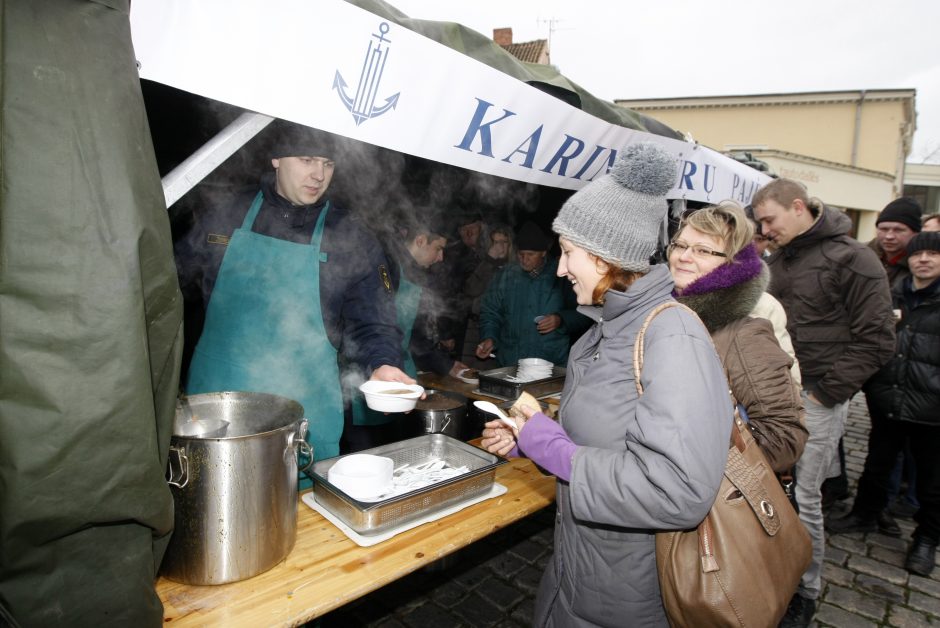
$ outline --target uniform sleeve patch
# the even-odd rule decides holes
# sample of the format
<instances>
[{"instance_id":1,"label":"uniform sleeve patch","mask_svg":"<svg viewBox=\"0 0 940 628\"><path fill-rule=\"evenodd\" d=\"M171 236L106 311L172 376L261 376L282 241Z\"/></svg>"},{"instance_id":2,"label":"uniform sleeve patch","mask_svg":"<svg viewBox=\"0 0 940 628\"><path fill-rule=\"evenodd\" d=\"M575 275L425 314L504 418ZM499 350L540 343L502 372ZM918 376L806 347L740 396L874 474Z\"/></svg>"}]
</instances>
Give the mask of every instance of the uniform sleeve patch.
<instances>
[{"instance_id":1,"label":"uniform sleeve patch","mask_svg":"<svg viewBox=\"0 0 940 628\"><path fill-rule=\"evenodd\" d=\"M387 269L384 265L379 265L378 270L379 276L386 291L389 295L392 291L392 287L390 278Z\"/></svg>"}]
</instances>

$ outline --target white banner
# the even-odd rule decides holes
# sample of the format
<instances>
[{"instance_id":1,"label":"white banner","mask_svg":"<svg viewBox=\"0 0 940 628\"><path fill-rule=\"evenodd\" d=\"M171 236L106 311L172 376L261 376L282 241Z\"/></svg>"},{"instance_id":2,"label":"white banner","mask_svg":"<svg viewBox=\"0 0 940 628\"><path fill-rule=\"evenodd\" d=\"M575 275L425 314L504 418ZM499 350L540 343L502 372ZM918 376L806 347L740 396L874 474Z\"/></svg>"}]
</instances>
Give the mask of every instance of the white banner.
<instances>
[{"instance_id":1,"label":"white banner","mask_svg":"<svg viewBox=\"0 0 940 628\"><path fill-rule=\"evenodd\" d=\"M257 112L307 125L393 150L497 176L554 187L576 189L607 171L622 147L640 141L656 141L675 155L681 173L669 197L714 202L730 198L745 203L770 178L711 149L607 123L467 56L341 0L133 0L130 24L141 77Z\"/></svg>"}]
</instances>

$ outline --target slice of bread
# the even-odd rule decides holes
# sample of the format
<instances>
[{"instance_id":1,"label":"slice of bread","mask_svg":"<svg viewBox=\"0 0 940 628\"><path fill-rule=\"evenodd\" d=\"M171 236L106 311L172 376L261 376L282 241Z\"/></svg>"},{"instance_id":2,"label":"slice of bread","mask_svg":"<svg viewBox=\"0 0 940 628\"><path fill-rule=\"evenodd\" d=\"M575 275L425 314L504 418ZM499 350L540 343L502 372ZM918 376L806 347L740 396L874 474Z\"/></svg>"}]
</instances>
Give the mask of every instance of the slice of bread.
<instances>
[{"instance_id":1,"label":"slice of bread","mask_svg":"<svg viewBox=\"0 0 940 628\"><path fill-rule=\"evenodd\" d=\"M512 405L509 410L509 415L516 417L525 418L525 415L521 411L520 406L525 405L537 410L541 410L541 406L538 400L526 391L522 391L519 397Z\"/></svg>"}]
</instances>

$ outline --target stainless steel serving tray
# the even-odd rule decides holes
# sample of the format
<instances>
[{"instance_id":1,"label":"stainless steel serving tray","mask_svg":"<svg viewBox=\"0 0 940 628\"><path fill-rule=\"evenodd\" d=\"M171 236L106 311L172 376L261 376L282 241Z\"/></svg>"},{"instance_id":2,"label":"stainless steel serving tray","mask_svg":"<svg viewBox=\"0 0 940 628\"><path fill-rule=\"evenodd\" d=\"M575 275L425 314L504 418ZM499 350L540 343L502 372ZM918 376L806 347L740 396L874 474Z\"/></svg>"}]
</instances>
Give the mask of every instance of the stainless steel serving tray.
<instances>
[{"instance_id":1,"label":"stainless steel serving tray","mask_svg":"<svg viewBox=\"0 0 940 628\"><path fill-rule=\"evenodd\" d=\"M342 457L336 457L316 462L309 473L314 480L313 490L316 501L359 534L376 534L422 517L484 493L494 485L496 468L508 461L490 453L444 434L434 433L358 452L392 458L395 468L407 463L418 464L438 458L453 467L467 466L469 471L453 478L377 502L363 502L355 499L327 481L329 469Z\"/></svg>"},{"instance_id":2,"label":"stainless steel serving tray","mask_svg":"<svg viewBox=\"0 0 940 628\"><path fill-rule=\"evenodd\" d=\"M509 379L516 376L517 366L508 366L479 372L479 391L483 394L488 394L515 401L523 390L538 398L562 392L564 385L566 371L564 367L554 366L550 377L524 382L517 382Z\"/></svg>"}]
</instances>

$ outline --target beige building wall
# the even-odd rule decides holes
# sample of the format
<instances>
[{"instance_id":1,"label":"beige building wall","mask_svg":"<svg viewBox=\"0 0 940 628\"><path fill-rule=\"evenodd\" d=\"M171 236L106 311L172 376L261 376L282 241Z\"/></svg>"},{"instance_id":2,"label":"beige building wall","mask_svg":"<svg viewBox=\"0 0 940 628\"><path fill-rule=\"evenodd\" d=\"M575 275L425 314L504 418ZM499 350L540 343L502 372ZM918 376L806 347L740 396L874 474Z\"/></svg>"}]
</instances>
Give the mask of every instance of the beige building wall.
<instances>
[{"instance_id":1,"label":"beige building wall","mask_svg":"<svg viewBox=\"0 0 940 628\"><path fill-rule=\"evenodd\" d=\"M874 216L867 216L865 212L877 212L902 192L906 157L909 153L914 129L914 90L869 90L862 91L634 100L616 100L618 104L651 116L679 131L687 133L698 142L724 152L744 150L771 165L776 174L799 180L806 184L811 194L830 204L853 211L859 239L868 239L874 235Z\"/></svg>"}]
</instances>

